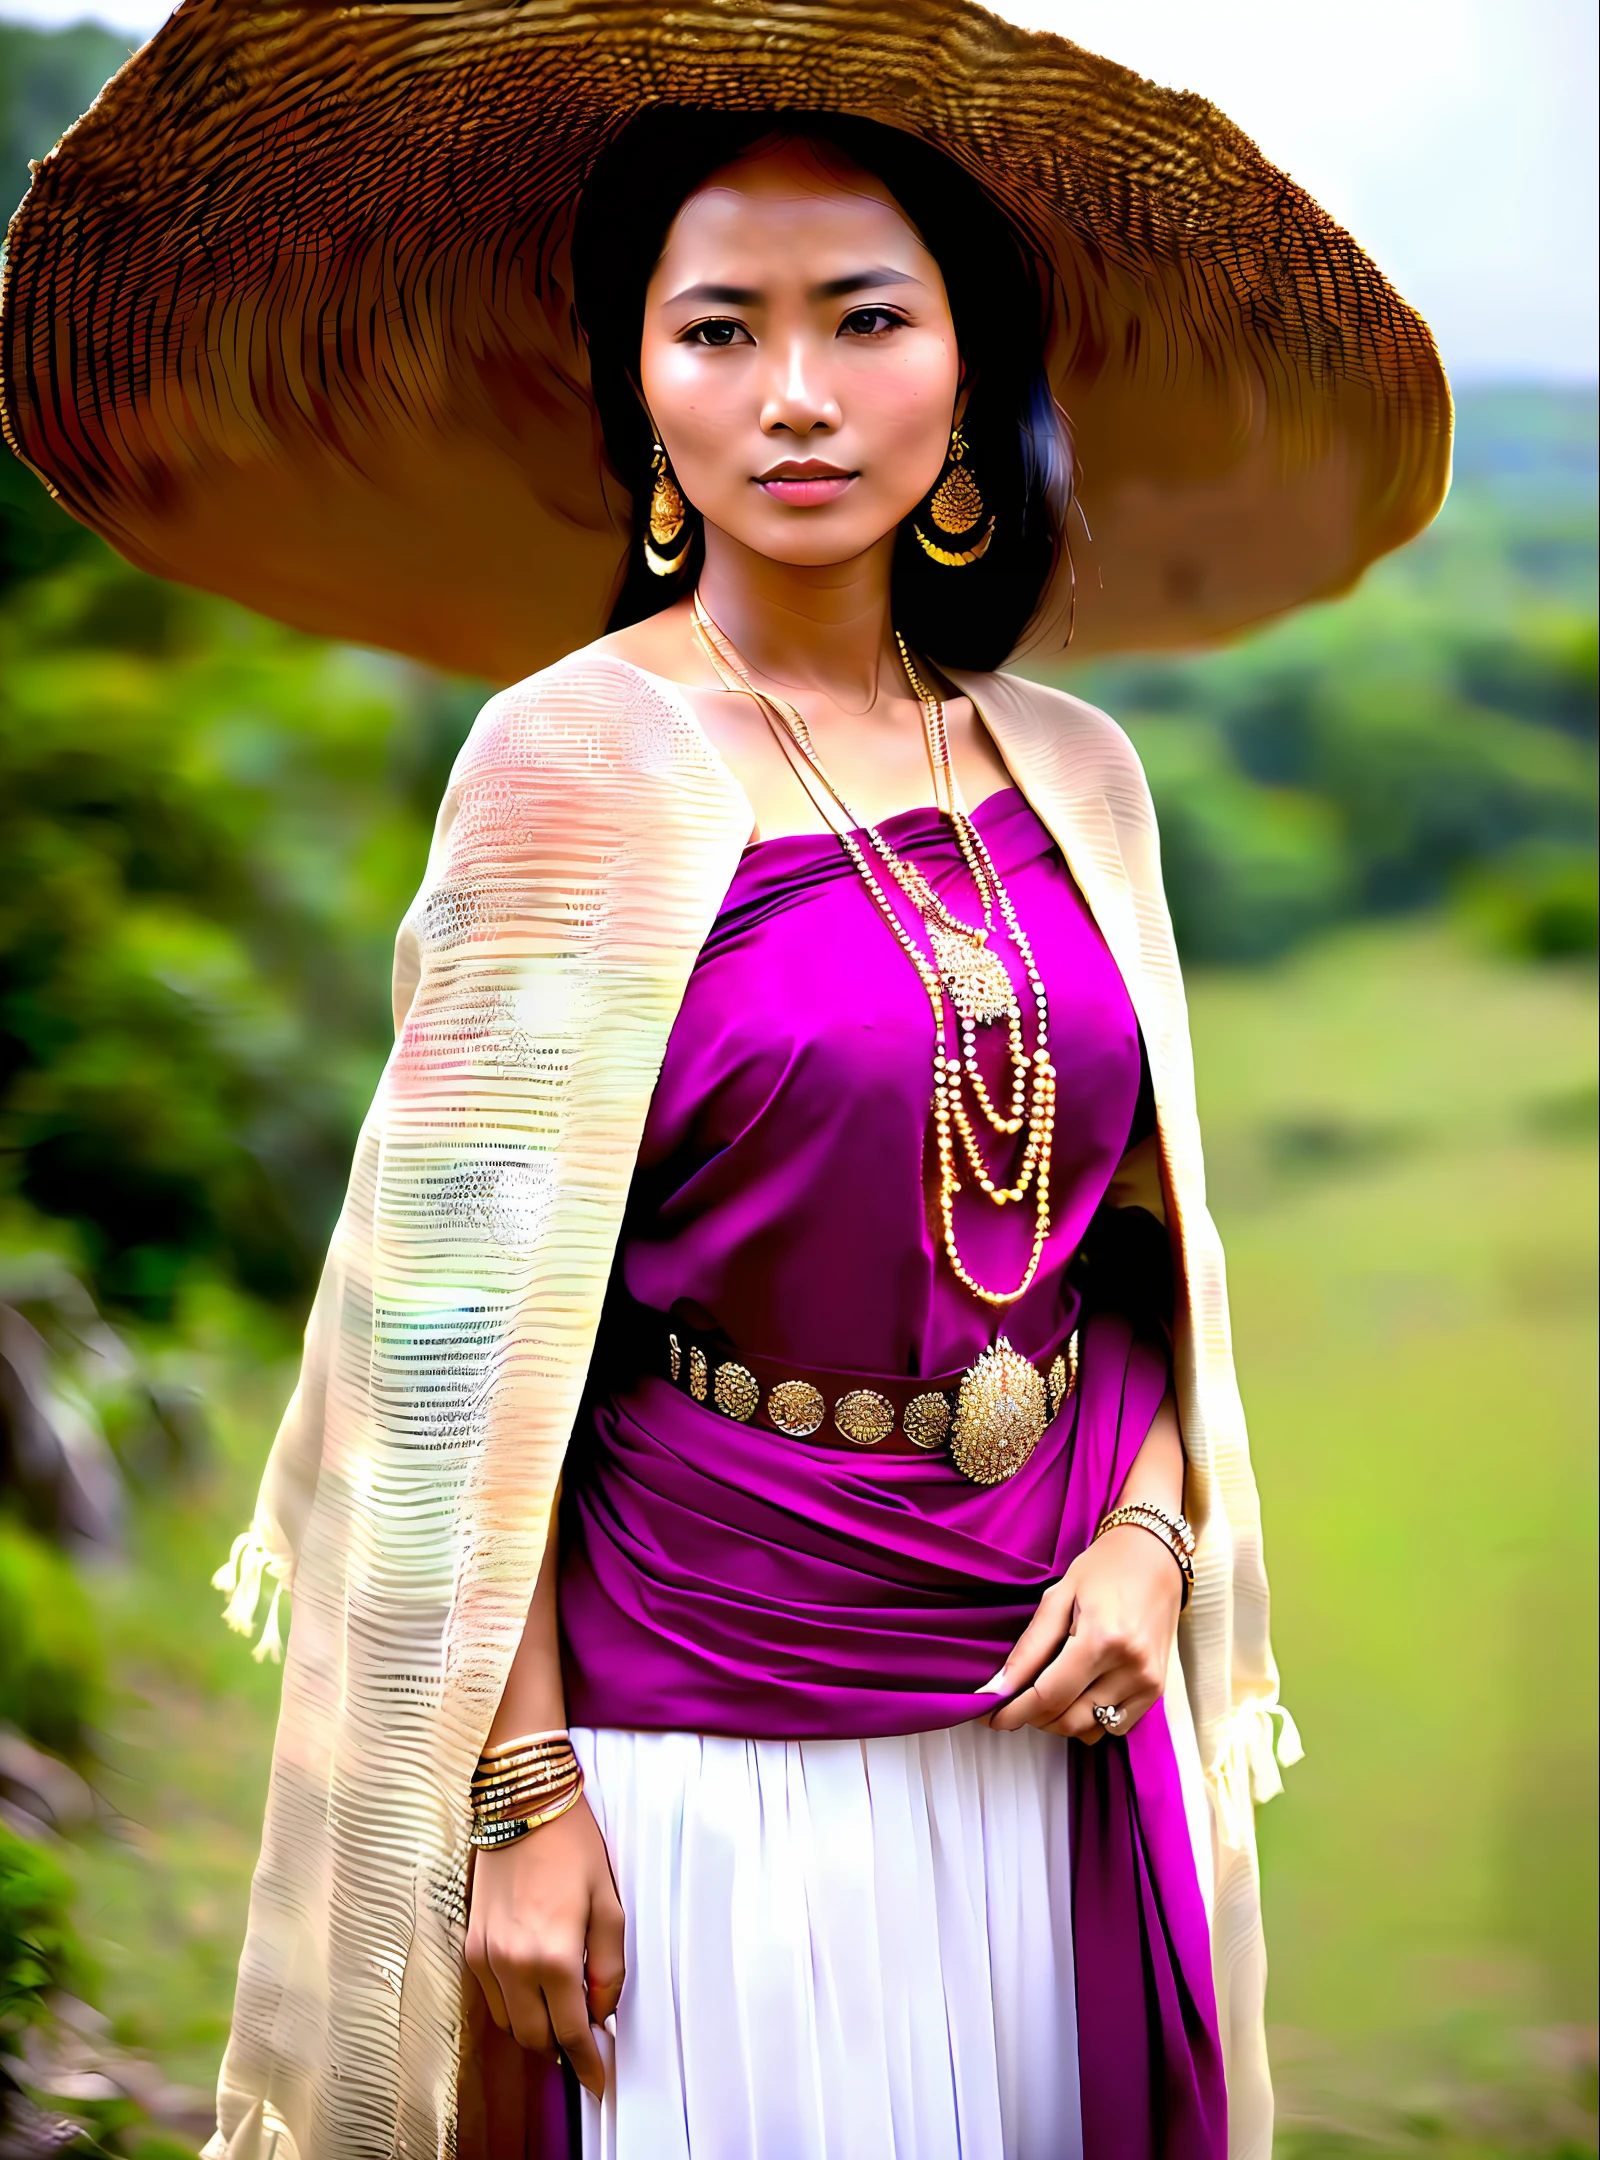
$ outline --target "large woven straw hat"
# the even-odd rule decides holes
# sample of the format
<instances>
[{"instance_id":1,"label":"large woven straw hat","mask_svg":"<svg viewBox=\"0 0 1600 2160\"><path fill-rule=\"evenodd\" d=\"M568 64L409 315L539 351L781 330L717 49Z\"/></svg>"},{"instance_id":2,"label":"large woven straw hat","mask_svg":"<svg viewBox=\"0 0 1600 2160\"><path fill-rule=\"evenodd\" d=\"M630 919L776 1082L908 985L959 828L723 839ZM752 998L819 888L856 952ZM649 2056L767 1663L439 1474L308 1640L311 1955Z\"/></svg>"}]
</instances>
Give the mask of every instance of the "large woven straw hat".
<instances>
[{"instance_id":1,"label":"large woven straw hat","mask_svg":"<svg viewBox=\"0 0 1600 2160\"><path fill-rule=\"evenodd\" d=\"M1074 519L1075 649L1091 651L1203 641L1344 587L1433 516L1448 482L1450 399L1429 332L1346 233L1204 99L1163 89L1062 39L1013 27L964 0L429 0L350 6L187 0L42 165L10 231L0 345L6 435L69 509L136 563L302 625L505 681L584 643L602 630L628 542L628 499L606 465L571 298L568 244L576 198L596 154L640 109L657 102L848 112L918 134L987 186L1052 266L1060 305L1050 373L1075 435L1082 523Z\"/></svg>"}]
</instances>

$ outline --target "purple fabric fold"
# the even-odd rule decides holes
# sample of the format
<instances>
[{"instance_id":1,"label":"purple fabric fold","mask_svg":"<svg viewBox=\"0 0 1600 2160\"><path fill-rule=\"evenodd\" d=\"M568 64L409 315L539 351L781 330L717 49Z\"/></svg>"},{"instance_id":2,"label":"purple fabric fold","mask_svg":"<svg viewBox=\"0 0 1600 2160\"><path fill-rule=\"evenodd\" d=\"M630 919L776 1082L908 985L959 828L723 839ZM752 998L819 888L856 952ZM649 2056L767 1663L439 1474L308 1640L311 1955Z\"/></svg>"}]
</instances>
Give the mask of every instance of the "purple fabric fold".
<instances>
[{"instance_id":1,"label":"purple fabric fold","mask_svg":"<svg viewBox=\"0 0 1600 2160\"><path fill-rule=\"evenodd\" d=\"M1222 2160L1227 2150L1227 2102L1211 1966L1209 1925L1201 1894L1165 1702L1158 1702L1126 1739L1086 1747L1068 1742L1080 2084L1085 2160ZM1090 1331L1090 1352L1112 1363L1117 1339L1128 1346L1120 1414L1111 1417L1106 1382L1087 1390L1078 1426L1062 1536L1080 1551L1119 1492L1148 1431L1153 1353L1116 1322L1100 1321Z\"/></svg>"}]
</instances>

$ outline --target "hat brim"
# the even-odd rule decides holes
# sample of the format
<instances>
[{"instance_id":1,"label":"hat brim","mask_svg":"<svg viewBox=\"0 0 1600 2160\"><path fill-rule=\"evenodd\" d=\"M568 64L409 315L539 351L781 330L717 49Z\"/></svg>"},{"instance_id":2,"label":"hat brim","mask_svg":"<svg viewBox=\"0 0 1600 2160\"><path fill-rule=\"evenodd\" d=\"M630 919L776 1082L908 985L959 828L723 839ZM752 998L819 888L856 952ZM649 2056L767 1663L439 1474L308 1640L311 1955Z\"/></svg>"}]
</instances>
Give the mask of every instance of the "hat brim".
<instances>
[{"instance_id":1,"label":"hat brim","mask_svg":"<svg viewBox=\"0 0 1600 2160\"><path fill-rule=\"evenodd\" d=\"M630 532L628 498L606 465L571 300L567 248L574 205L595 155L639 109L659 102L846 112L916 133L979 179L1033 240L1060 293L1051 377L1074 430L1081 510L1043 632L1087 652L1205 642L1347 586L1431 519L1449 482L1450 397L1430 333L1347 234L1211 105L960 0L544 1L257 8L237 0L187 0L41 166L11 227L0 328L0 408L9 441L74 514L138 564L303 626L504 681L545 664L602 630Z\"/></svg>"}]
</instances>

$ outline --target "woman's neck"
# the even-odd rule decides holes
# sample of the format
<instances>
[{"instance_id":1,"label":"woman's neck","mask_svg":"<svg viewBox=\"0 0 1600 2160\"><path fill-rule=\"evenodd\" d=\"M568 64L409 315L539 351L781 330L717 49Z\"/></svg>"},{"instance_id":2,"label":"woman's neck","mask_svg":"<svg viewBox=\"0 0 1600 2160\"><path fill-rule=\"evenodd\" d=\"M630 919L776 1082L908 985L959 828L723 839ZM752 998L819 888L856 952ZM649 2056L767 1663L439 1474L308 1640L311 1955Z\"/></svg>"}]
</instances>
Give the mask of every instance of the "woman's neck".
<instances>
[{"instance_id":1,"label":"woman's neck","mask_svg":"<svg viewBox=\"0 0 1600 2160\"><path fill-rule=\"evenodd\" d=\"M704 607L753 672L773 684L821 692L845 710L868 711L883 687L899 689L901 677L894 641L890 598L894 534L887 535L865 554L844 563L815 566L785 564L756 554L709 525L699 592Z\"/></svg>"}]
</instances>

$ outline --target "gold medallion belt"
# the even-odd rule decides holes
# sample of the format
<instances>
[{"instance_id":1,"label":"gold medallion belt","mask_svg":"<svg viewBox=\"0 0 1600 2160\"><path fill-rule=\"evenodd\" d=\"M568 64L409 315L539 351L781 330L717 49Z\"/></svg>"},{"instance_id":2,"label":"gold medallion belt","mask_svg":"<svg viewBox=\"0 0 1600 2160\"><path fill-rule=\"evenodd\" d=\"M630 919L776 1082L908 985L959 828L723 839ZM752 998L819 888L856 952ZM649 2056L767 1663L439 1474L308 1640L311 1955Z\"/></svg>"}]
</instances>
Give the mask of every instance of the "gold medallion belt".
<instances>
[{"instance_id":1,"label":"gold medallion belt","mask_svg":"<svg viewBox=\"0 0 1600 2160\"><path fill-rule=\"evenodd\" d=\"M1024 1357L1002 1336L966 1369L939 1376L901 1377L810 1368L733 1349L721 1334L696 1328L676 1312L668 1316L631 1305L627 1329L636 1369L661 1375L695 1401L736 1421L817 1445L928 1457L946 1453L960 1472L977 1484L995 1485L1021 1469L1050 1425L1076 1396L1079 1337L1075 1327L1039 1357Z\"/></svg>"}]
</instances>

